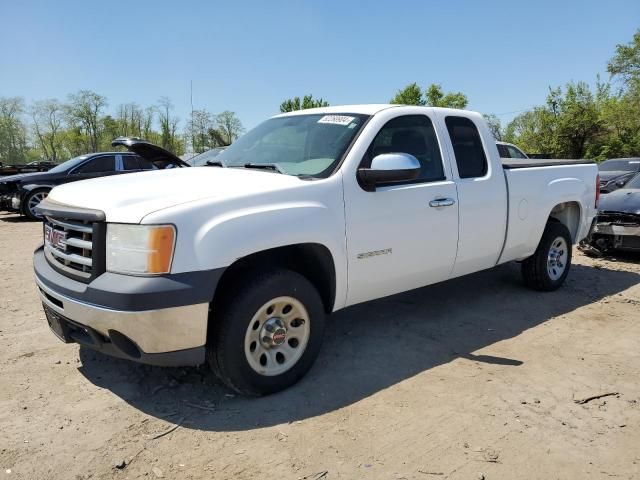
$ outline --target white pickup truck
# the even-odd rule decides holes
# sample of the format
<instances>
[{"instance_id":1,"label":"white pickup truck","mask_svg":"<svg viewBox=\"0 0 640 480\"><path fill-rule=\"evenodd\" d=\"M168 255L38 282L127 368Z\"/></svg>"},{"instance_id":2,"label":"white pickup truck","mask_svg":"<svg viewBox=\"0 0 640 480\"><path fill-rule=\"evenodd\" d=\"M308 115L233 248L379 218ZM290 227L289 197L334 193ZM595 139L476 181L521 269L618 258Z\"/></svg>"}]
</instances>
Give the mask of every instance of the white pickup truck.
<instances>
[{"instance_id":1,"label":"white pickup truck","mask_svg":"<svg viewBox=\"0 0 640 480\"><path fill-rule=\"evenodd\" d=\"M413 289L513 261L521 261L524 282L534 289L551 291L563 284L571 263L572 246L586 236L596 212L598 189L596 164L586 161L533 160L502 164L495 143L481 115L470 111L393 105L357 105L306 110L274 116L247 133L215 159L214 166L161 170L71 183L54 188L38 208L44 216L44 245L34 255L35 277L50 327L62 339L124 358L157 365L195 365L207 362L225 383L242 394L259 395L279 391L300 379L313 364L322 343L326 315L351 305ZM161 156L144 141L119 141L141 155Z\"/></svg>"}]
</instances>

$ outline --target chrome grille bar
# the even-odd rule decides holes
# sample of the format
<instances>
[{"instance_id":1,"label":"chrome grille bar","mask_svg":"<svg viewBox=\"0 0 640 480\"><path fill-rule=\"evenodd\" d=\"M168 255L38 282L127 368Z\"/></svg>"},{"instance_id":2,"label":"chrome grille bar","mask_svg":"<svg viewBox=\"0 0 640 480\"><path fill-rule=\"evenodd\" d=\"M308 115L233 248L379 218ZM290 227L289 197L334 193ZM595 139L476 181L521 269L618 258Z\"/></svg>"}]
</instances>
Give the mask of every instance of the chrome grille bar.
<instances>
[{"instance_id":1,"label":"chrome grille bar","mask_svg":"<svg viewBox=\"0 0 640 480\"><path fill-rule=\"evenodd\" d=\"M92 250L93 246L91 241L79 239L80 238L70 237L72 238L67 238L66 243L68 245L87 250Z\"/></svg>"},{"instance_id":2,"label":"chrome grille bar","mask_svg":"<svg viewBox=\"0 0 640 480\"><path fill-rule=\"evenodd\" d=\"M66 229L78 231L84 233L92 233L92 229L91 225L84 224L80 223L71 223L63 221L49 217L46 217L49 222L55 225Z\"/></svg>"},{"instance_id":3,"label":"chrome grille bar","mask_svg":"<svg viewBox=\"0 0 640 480\"><path fill-rule=\"evenodd\" d=\"M82 265L90 267L92 266L92 259L89 257L84 257L80 255L74 254L68 254L61 251L52 246L47 242L46 246L48 250L53 256L72 263L76 263Z\"/></svg>"}]
</instances>

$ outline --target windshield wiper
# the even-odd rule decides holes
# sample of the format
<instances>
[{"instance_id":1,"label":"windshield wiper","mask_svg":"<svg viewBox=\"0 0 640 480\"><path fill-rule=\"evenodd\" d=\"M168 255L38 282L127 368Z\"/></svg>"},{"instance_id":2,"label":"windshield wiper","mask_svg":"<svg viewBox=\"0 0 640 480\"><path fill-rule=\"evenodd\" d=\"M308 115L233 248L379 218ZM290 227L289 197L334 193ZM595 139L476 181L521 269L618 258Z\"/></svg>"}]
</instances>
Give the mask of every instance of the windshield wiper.
<instances>
[{"instance_id":1,"label":"windshield wiper","mask_svg":"<svg viewBox=\"0 0 640 480\"><path fill-rule=\"evenodd\" d=\"M283 174L287 174L286 173L278 164L274 163L246 163L245 165L244 163L244 168L264 169L269 170Z\"/></svg>"},{"instance_id":2,"label":"windshield wiper","mask_svg":"<svg viewBox=\"0 0 640 480\"><path fill-rule=\"evenodd\" d=\"M226 167L226 165L220 160L209 160L205 162L207 166Z\"/></svg>"}]
</instances>

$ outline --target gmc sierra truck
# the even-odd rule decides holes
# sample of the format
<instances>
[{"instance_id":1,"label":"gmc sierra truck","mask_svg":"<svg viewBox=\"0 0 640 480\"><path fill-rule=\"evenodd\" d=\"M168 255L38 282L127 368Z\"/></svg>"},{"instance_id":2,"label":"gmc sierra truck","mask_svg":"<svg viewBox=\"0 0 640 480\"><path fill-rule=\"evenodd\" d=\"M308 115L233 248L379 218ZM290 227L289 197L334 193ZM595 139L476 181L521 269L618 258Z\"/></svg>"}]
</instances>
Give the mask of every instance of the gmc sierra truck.
<instances>
[{"instance_id":1,"label":"gmc sierra truck","mask_svg":"<svg viewBox=\"0 0 640 480\"><path fill-rule=\"evenodd\" d=\"M56 187L37 208L44 219L44 244L34 252L35 277L49 325L58 338L126 359L168 367L207 363L228 386L243 394L260 395L278 391L298 381L314 363L322 342L326 315L348 306L431 284L519 260L525 284L536 290L551 291L561 286L570 270L572 246L588 235L598 201L597 166L589 161L529 160L501 161L495 142L481 114L461 110L391 105L359 105L313 109L277 115L245 134L215 159L215 167L160 170L77 182Z\"/></svg>"}]
</instances>

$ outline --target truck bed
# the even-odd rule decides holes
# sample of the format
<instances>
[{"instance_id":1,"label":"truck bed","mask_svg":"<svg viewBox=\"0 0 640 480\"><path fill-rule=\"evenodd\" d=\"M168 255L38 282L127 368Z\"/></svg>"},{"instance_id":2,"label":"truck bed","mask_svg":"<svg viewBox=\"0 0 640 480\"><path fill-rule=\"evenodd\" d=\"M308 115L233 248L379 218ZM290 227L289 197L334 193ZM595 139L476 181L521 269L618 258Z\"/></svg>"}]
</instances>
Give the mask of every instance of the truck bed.
<instances>
[{"instance_id":1,"label":"truck bed","mask_svg":"<svg viewBox=\"0 0 640 480\"><path fill-rule=\"evenodd\" d=\"M506 169L532 168L533 167L559 166L570 165L591 164L596 163L592 160L578 159L501 159L503 168Z\"/></svg>"},{"instance_id":2,"label":"truck bed","mask_svg":"<svg viewBox=\"0 0 640 480\"><path fill-rule=\"evenodd\" d=\"M506 240L500 262L523 259L534 253L548 219L554 209L556 217L571 219L566 222L575 243L585 237L595 213L594 207L597 167L594 162L586 160L542 160L503 161L504 173L508 188L508 222Z\"/></svg>"}]
</instances>

